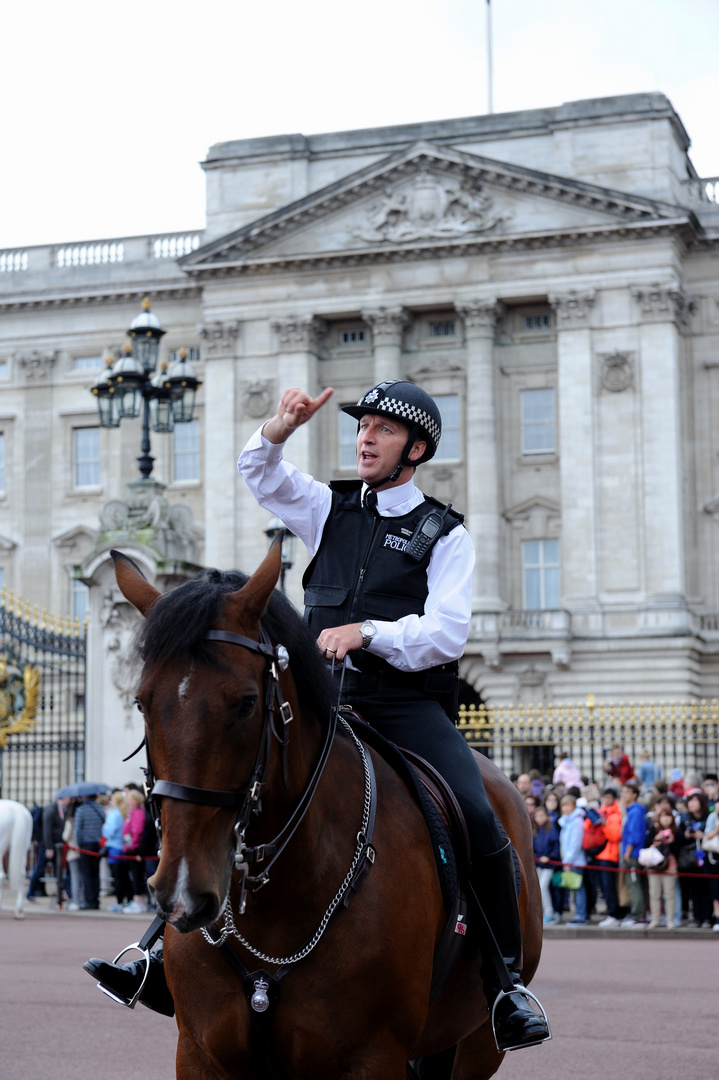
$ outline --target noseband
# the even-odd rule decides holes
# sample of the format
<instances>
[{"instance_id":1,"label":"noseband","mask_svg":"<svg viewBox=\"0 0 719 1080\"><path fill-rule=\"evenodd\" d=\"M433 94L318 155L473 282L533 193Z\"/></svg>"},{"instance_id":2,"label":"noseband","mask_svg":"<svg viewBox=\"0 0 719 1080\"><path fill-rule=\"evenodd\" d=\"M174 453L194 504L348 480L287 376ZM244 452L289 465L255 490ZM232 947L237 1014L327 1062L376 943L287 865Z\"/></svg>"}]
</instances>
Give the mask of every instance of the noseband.
<instances>
[{"instance_id":1,"label":"noseband","mask_svg":"<svg viewBox=\"0 0 719 1080\"><path fill-rule=\"evenodd\" d=\"M285 826L273 841L249 849L245 843L245 835L252 813L261 813L261 796L267 782L273 738L279 744L284 787L288 789L287 750L289 739L287 729L293 717L290 705L282 696L278 672L286 670L289 664L289 655L285 646L272 644L261 628L261 641L257 641L229 631L212 629L206 633L205 639L239 646L263 656L265 663L263 686L264 714L261 736L253 770L247 788L241 792L200 788L171 781L155 779L146 738L142 740L147 748L146 788L148 800L159 837L161 833L159 799L166 797L197 804L238 810L238 814L234 829L236 841L234 865L241 875L240 915L245 911L245 888L255 891L268 882L270 868L287 845L308 809L326 764L336 731L337 715L333 710L322 751L314 772L299 802ZM253 878L248 875L248 864L260 862L270 859L261 873ZM281 734L276 730L275 712L281 715L283 726Z\"/></svg>"}]
</instances>

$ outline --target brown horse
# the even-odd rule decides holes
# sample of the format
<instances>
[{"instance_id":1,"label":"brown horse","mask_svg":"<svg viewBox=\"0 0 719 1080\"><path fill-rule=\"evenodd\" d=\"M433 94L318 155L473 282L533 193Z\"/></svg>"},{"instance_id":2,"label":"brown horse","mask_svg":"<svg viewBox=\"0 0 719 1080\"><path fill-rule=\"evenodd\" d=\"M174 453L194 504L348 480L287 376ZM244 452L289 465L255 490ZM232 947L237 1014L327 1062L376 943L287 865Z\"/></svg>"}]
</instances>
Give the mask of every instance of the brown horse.
<instances>
[{"instance_id":1,"label":"brown horse","mask_svg":"<svg viewBox=\"0 0 719 1080\"><path fill-rule=\"evenodd\" d=\"M255 1080L260 1074L276 1080L400 1080L410 1075L485 1080L497 1071L503 1056L495 1049L479 972L481 962L469 923L465 949L437 999L429 1006L433 958L447 921L428 829L412 794L389 765L372 751L377 797L372 845L376 853L346 909L343 892L366 828L367 772L356 740L341 730L330 741L331 684L320 653L293 607L274 589L280 570L280 546L275 545L253 576L210 571L162 596L126 556L113 552L120 591L146 618L138 646L144 666L136 700L145 717L148 754L161 802L162 857L150 884L160 914L168 921L163 954L178 1025L177 1075L180 1080ZM540 957L542 916L529 821L521 796L492 762L476 755L489 798L518 853L522 875L520 905L524 937L523 982L533 977ZM222 919L226 902L241 940L231 931L226 943L249 972L261 968L273 974L288 960L279 1001L268 1010L269 1033L263 1067L258 1066L258 1035L240 975L200 929ZM244 913L238 915L243 883L249 882ZM457 1044L453 1068L444 1052ZM275 646L287 646L289 667ZM263 853L257 846L285 839ZM416 1075L408 1063L424 1060Z\"/></svg>"}]
</instances>

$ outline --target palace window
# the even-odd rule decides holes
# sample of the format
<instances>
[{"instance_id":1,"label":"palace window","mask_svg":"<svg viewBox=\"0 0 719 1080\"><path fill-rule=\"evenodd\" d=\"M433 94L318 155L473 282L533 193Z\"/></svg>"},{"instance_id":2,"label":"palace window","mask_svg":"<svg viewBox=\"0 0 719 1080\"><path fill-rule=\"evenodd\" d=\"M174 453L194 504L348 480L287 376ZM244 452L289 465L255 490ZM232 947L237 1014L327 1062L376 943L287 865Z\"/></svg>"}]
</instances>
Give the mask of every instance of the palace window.
<instances>
[{"instance_id":1,"label":"palace window","mask_svg":"<svg viewBox=\"0 0 719 1080\"><path fill-rule=\"evenodd\" d=\"M103 362L103 358L100 356L90 356L88 357L75 357L73 366L75 370L94 370L100 368Z\"/></svg>"},{"instance_id":2,"label":"palace window","mask_svg":"<svg viewBox=\"0 0 719 1080\"><path fill-rule=\"evenodd\" d=\"M556 445L555 404L553 388L543 388L520 391L521 426L522 455L533 455L554 453Z\"/></svg>"},{"instance_id":3,"label":"palace window","mask_svg":"<svg viewBox=\"0 0 719 1080\"><path fill-rule=\"evenodd\" d=\"M523 606L525 610L555 610L559 608L560 592L559 541L555 539L527 540L522 543L523 577Z\"/></svg>"},{"instance_id":4,"label":"palace window","mask_svg":"<svg viewBox=\"0 0 719 1080\"><path fill-rule=\"evenodd\" d=\"M173 432L173 481L200 481L199 425L199 420L193 420L189 422L176 425Z\"/></svg>"},{"instance_id":5,"label":"palace window","mask_svg":"<svg viewBox=\"0 0 719 1080\"><path fill-rule=\"evenodd\" d=\"M526 331L531 331L549 329L551 326L551 314L548 312L543 312L539 313L527 314L522 317L522 329Z\"/></svg>"},{"instance_id":6,"label":"palace window","mask_svg":"<svg viewBox=\"0 0 719 1080\"><path fill-rule=\"evenodd\" d=\"M442 434L437 452L433 461L457 461L461 458L460 445L460 417L459 394L447 394L445 395L436 395L434 399L440 411L442 419Z\"/></svg>"},{"instance_id":7,"label":"palace window","mask_svg":"<svg viewBox=\"0 0 719 1080\"><path fill-rule=\"evenodd\" d=\"M73 476L75 488L95 487L100 485L100 427L95 427L73 428Z\"/></svg>"},{"instance_id":8,"label":"palace window","mask_svg":"<svg viewBox=\"0 0 719 1080\"><path fill-rule=\"evenodd\" d=\"M429 337L441 337L454 336L455 332L455 321L450 318L445 320L434 320L429 322Z\"/></svg>"},{"instance_id":9,"label":"palace window","mask_svg":"<svg viewBox=\"0 0 719 1080\"><path fill-rule=\"evenodd\" d=\"M338 437L338 449L339 459L338 464L341 469L348 469L356 467L357 419L343 412L339 411Z\"/></svg>"},{"instance_id":10,"label":"palace window","mask_svg":"<svg viewBox=\"0 0 719 1080\"><path fill-rule=\"evenodd\" d=\"M89 588L82 582L73 578L71 585L71 614L73 618L77 618L81 622L86 618L87 614L89 594Z\"/></svg>"},{"instance_id":11,"label":"palace window","mask_svg":"<svg viewBox=\"0 0 719 1080\"><path fill-rule=\"evenodd\" d=\"M339 334L339 341L340 345L345 346L359 345L365 343L366 335L365 329L361 328L351 328L349 329L341 330Z\"/></svg>"}]
</instances>

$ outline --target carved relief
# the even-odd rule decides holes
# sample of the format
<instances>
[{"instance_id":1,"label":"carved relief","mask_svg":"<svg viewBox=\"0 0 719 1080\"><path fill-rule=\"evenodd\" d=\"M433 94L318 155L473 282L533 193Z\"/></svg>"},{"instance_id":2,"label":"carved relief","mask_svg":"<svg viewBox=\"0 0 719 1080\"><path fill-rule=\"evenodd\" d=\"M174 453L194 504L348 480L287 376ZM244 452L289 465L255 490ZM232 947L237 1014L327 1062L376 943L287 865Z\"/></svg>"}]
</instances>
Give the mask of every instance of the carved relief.
<instances>
[{"instance_id":1,"label":"carved relief","mask_svg":"<svg viewBox=\"0 0 719 1080\"><path fill-rule=\"evenodd\" d=\"M503 305L494 299L476 299L467 301L462 301L455 303L455 308L463 319L466 337L477 336L493 336L497 322L503 312Z\"/></svg>"},{"instance_id":2,"label":"carved relief","mask_svg":"<svg viewBox=\"0 0 719 1080\"><path fill-rule=\"evenodd\" d=\"M477 178L463 177L458 180L447 177L440 179L423 167L409 184L405 181L386 188L380 198L369 206L364 224L353 230L354 237L370 243L393 242L406 242L422 239L443 239L489 231L503 218L491 212L492 201Z\"/></svg>"},{"instance_id":3,"label":"carved relief","mask_svg":"<svg viewBox=\"0 0 719 1080\"><path fill-rule=\"evenodd\" d=\"M690 318L697 308L696 301L692 298L688 298L681 287L674 285L663 285L659 283L654 283L648 286L635 287L630 290L633 298L639 305L643 321L674 321L682 331L688 329Z\"/></svg>"},{"instance_id":4,"label":"carved relief","mask_svg":"<svg viewBox=\"0 0 719 1080\"><path fill-rule=\"evenodd\" d=\"M362 310L362 318L371 327L374 345L397 345L401 343L402 333L411 320L409 313L402 307L391 308L381 307L374 310Z\"/></svg>"},{"instance_id":5,"label":"carved relief","mask_svg":"<svg viewBox=\"0 0 719 1080\"><path fill-rule=\"evenodd\" d=\"M201 348L203 355L207 352L211 357L230 356L234 354L236 342L240 329L241 324L239 320L226 321L228 322L216 321L197 324L197 329L203 344Z\"/></svg>"},{"instance_id":6,"label":"carved relief","mask_svg":"<svg viewBox=\"0 0 719 1080\"><path fill-rule=\"evenodd\" d=\"M281 319L273 320L271 324L273 331L277 334L281 351L286 352L300 351L305 352L320 353L326 330L326 325L324 321L313 315L304 316L288 316Z\"/></svg>"},{"instance_id":7,"label":"carved relief","mask_svg":"<svg viewBox=\"0 0 719 1080\"><path fill-rule=\"evenodd\" d=\"M14 360L24 372L27 382L34 382L47 381L58 358L58 350L45 353L36 350L26 354L14 354Z\"/></svg>"},{"instance_id":8,"label":"carved relief","mask_svg":"<svg viewBox=\"0 0 719 1080\"><path fill-rule=\"evenodd\" d=\"M556 310L558 328L563 329L589 327L589 316L596 299L596 290L592 289L582 292L571 290L565 294L549 296L549 302Z\"/></svg>"},{"instance_id":9,"label":"carved relief","mask_svg":"<svg viewBox=\"0 0 719 1080\"><path fill-rule=\"evenodd\" d=\"M243 409L245 416L255 419L266 417L270 411L273 401L273 384L270 380L256 379L244 382L241 395Z\"/></svg>"},{"instance_id":10,"label":"carved relief","mask_svg":"<svg viewBox=\"0 0 719 1080\"><path fill-rule=\"evenodd\" d=\"M599 377L601 387L610 392L621 392L634 386L634 364L633 353L627 353L616 351L612 353L598 354L600 365Z\"/></svg>"},{"instance_id":11,"label":"carved relief","mask_svg":"<svg viewBox=\"0 0 719 1080\"><path fill-rule=\"evenodd\" d=\"M101 624L104 632L105 648L111 681L117 692L123 708L127 727L132 727L132 713L139 670L136 654L133 646L134 634L139 622L139 616L129 604L115 602L112 592L108 592L103 597L101 613Z\"/></svg>"},{"instance_id":12,"label":"carved relief","mask_svg":"<svg viewBox=\"0 0 719 1080\"><path fill-rule=\"evenodd\" d=\"M441 356L424 358L414 365L412 365L409 372L412 377L427 375L449 375L460 374L464 372L465 368L463 363L453 357L442 355Z\"/></svg>"}]
</instances>

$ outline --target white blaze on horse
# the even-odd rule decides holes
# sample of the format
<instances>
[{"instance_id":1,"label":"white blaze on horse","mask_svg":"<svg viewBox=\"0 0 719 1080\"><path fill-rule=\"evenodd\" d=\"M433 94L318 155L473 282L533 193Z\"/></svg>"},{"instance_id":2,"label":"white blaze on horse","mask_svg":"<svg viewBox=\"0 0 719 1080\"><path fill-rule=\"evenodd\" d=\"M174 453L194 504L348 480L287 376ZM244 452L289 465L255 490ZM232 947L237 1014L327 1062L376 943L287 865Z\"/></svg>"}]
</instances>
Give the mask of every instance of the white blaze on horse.
<instances>
[{"instance_id":1,"label":"white blaze on horse","mask_svg":"<svg viewBox=\"0 0 719 1080\"><path fill-rule=\"evenodd\" d=\"M24 919L24 903L28 854L31 848L33 825L31 812L23 805L10 800L0 799L0 909L2 905L2 897L5 875L3 869L6 854L8 858L8 869L7 876L10 889L17 892L15 919Z\"/></svg>"}]
</instances>

